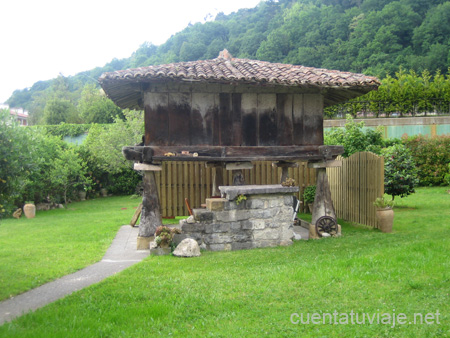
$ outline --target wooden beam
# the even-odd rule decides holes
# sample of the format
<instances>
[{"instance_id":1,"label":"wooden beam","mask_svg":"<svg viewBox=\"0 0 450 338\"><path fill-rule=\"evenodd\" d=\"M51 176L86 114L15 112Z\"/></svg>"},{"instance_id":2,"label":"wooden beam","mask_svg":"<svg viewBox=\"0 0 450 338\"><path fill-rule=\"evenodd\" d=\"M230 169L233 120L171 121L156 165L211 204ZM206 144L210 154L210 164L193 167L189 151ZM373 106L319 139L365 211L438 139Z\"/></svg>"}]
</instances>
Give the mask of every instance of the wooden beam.
<instances>
[{"instance_id":1,"label":"wooden beam","mask_svg":"<svg viewBox=\"0 0 450 338\"><path fill-rule=\"evenodd\" d=\"M342 165L342 161L336 160L328 160L330 161L313 162L309 162L308 164L308 168L312 168L317 169L322 168L337 167L341 167Z\"/></svg>"},{"instance_id":2,"label":"wooden beam","mask_svg":"<svg viewBox=\"0 0 450 338\"><path fill-rule=\"evenodd\" d=\"M134 163L134 170L139 171L160 171L162 170L162 166L160 165L149 164L143 163Z\"/></svg>"},{"instance_id":3,"label":"wooden beam","mask_svg":"<svg viewBox=\"0 0 450 338\"><path fill-rule=\"evenodd\" d=\"M249 170L253 169L253 164L250 162L229 162L231 163L226 163L226 170L241 170L245 169Z\"/></svg>"}]
</instances>

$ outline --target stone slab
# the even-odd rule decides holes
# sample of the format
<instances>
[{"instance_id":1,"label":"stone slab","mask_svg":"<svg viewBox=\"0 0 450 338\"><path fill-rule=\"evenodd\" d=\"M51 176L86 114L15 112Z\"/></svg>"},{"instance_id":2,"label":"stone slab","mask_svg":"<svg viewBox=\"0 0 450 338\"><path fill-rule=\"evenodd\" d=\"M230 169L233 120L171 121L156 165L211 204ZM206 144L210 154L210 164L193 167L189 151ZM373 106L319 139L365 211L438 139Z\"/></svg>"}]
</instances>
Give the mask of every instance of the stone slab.
<instances>
[{"instance_id":1,"label":"stone slab","mask_svg":"<svg viewBox=\"0 0 450 338\"><path fill-rule=\"evenodd\" d=\"M228 200L233 200L239 195L252 195L275 194L284 194L295 193L299 191L299 187L296 186L292 187L285 187L280 184L274 185L253 185L231 186L220 186L219 189L221 193L222 197Z\"/></svg>"},{"instance_id":2,"label":"stone slab","mask_svg":"<svg viewBox=\"0 0 450 338\"><path fill-rule=\"evenodd\" d=\"M220 211L224 210L224 206L226 201L226 199L222 198L207 198L206 201L206 208L210 211Z\"/></svg>"}]
</instances>

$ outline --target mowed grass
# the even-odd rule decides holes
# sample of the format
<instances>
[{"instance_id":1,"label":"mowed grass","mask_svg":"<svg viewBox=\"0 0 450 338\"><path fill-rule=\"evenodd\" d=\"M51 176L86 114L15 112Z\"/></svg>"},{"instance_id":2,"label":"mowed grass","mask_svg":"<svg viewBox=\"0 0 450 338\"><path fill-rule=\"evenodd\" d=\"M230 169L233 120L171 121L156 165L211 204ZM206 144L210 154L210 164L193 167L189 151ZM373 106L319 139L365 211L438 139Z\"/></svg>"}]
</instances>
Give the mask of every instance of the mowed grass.
<instances>
[{"instance_id":1,"label":"mowed grass","mask_svg":"<svg viewBox=\"0 0 450 338\"><path fill-rule=\"evenodd\" d=\"M339 238L296 242L293 246L230 252L204 252L200 258L183 259L170 256L149 258L117 275L0 327L0 336L25 337L275 337L450 337L449 295L450 291L450 197L445 188L420 188L417 193L402 200L396 209L394 232L388 235L366 227L340 222L343 226L343 236ZM431 323L394 325L390 321L380 324L351 324L351 311L359 314L380 315L405 313L408 322L414 320L414 314L440 313ZM291 323L291 315L296 312L306 320L308 315L329 313L338 312L340 324ZM348 314L347 325L345 319L344 314Z\"/></svg>"},{"instance_id":2,"label":"mowed grass","mask_svg":"<svg viewBox=\"0 0 450 338\"><path fill-rule=\"evenodd\" d=\"M47 211L38 211L35 219L27 219L23 216L19 219L8 219L0 221L0 300L18 294L64 275L69 274L100 260L111 243L121 225L129 223L140 200L127 197L110 197L73 203L69 204L67 209L58 209Z\"/></svg>"}]
</instances>

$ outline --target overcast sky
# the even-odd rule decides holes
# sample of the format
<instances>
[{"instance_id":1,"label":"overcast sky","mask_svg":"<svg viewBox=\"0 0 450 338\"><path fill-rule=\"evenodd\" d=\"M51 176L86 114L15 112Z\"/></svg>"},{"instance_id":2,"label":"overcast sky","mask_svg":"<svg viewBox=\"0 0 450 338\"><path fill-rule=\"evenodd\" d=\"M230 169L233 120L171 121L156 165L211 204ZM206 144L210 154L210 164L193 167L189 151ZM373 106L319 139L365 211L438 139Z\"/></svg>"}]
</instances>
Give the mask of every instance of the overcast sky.
<instances>
[{"instance_id":1,"label":"overcast sky","mask_svg":"<svg viewBox=\"0 0 450 338\"><path fill-rule=\"evenodd\" d=\"M202 22L210 14L214 15L220 12L228 14L242 8L251 8L256 6L261 0L118 0L0 0L0 103L6 101L14 90L30 87L37 81L54 78L60 73L67 76L99 66L103 66L114 58L127 58L143 43L147 41L159 45L165 42L169 37L185 28L189 23Z\"/></svg>"}]
</instances>

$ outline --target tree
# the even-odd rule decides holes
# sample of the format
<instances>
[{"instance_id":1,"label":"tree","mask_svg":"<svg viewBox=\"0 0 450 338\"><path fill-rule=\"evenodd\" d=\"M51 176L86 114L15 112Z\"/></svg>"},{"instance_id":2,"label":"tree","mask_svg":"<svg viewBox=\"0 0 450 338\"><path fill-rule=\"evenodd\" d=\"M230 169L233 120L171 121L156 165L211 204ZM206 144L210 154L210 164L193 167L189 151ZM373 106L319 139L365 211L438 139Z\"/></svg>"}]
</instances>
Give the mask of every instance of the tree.
<instances>
[{"instance_id":1,"label":"tree","mask_svg":"<svg viewBox=\"0 0 450 338\"><path fill-rule=\"evenodd\" d=\"M66 99L54 98L47 101L44 111L44 121L46 124L53 125L61 124L63 122L71 122L71 118L75 117L76 113L76 109L74 105L70 101Z\"/></svg>"},{"instance_id":2,"label":"tree","mask_svg":"<svg viewBox=\"0 0 450 338\"><path fill-rule=\"evenodd\" d=\"M122 110L118 107L108 98L106 96L103 91L99 90L94 84L87 84L83 89L78 107L80 116L85 123L112 123L116 117L123 119L124 117Z\"/></svg>"},{"instance_id":3,"label":"tree","mask_svg":"<svg viewBox=\"0 0 450 338\"><path fill-rule=\"evenodd\" d=\"M68 194L71 192L75 192L79 189L87 189L90 187L91 181L89 177L87 177L87 171L86 164L81 160L73 147L67 147L66 149L60 148L58 150L58 156L53 163L50 174L52 179L52 182L56 190L62 194L64 198L64 202L67 206Z\"/></svg>"},{"instance_id":4,"label":"tree","mask_svg":"<svg viewBox=\"0 0 450 338\"><path fill-rule=\"evenodd\" d=\"M397 196L403 197L415 192L414 188L418 184L417 171L410 150L401 144L397 144L383 150L383 154L385 159L385 171L384 175L385 187L385 193L392 196L392 201Z\"/></svg>"},{"instance_id":5,"label":"tree","mask_svg":"<svg viewBox=\"0 0 450 338\"><path fill-rule=\"evenodd\" d=\"M125 112L126 120L116 119L114 123L107 126L93 125L85 142L85 146L91 155L91 160L95 163L98 168L110 173L114 174L126 169L130 168L131 164L122 154L122 147L139 143L142 139L144 128L143 120L140 112L133 111Z\"/></svg>"},{"instance_id":6,"label":"tree","mask_svg":"<svg viewBox=\"0 0 450 338\"><path fill-rule=\"evenodd\" d=\"M14 207L16 201L20 196L24 188L24 181L33 168L34 159L37 157L32 140L32 134L25 128L20 127L15 120L11 118L9 110L0 110L0 219L6 215L10 214Z\"/></svg>"},{"instance_id":7,"label":"tree","mask_svg":"<svg viewBox=\"0 0 450 338\"><path fill-rule=\"evenodd\" d=\"M364 130L364 123L363 121L356 123L350 115L347 115L347 120L344 128L333 128L330 132L326 132L324 136L324 144L331 145L340 145L344 146L344 150L343 157L348 157L354 153L362 151L370 151L379 154L384 144L381 131L378 129L375 130L369 129Z\"/></svg>"}]
</instances>

